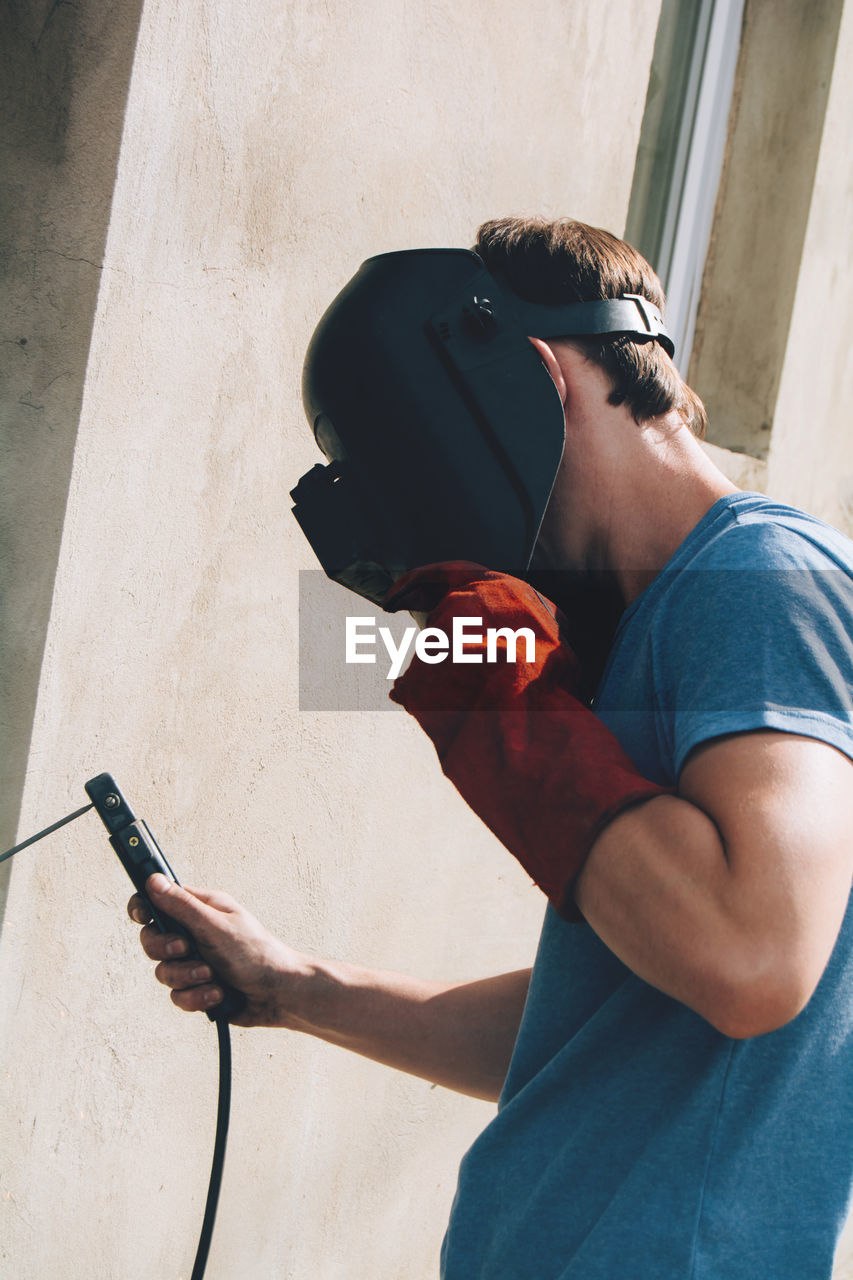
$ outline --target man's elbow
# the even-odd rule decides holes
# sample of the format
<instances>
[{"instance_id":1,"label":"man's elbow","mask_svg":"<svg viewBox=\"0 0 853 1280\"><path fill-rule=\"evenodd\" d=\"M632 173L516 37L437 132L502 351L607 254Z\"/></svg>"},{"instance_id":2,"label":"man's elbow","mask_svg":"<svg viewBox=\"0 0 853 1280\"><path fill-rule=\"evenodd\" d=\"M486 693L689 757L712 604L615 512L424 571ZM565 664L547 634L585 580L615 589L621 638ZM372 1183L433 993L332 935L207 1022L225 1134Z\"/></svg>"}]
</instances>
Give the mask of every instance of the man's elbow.
<instances>
[{"instance_id":1,"label":"man's elbow","mask_svg":"<svg viewBox=\"0 0 853 1280\"><path fill-rule=\"evenodd\" d=\"M789 964L778 964L760 974L730 976L708 995L707 1008L697 1010L722 1034L733 1039L745 1039L767 1034L780 1029L795 1019L803 1010L814 992L819 976Z\"/></svg>"}]
</instances>

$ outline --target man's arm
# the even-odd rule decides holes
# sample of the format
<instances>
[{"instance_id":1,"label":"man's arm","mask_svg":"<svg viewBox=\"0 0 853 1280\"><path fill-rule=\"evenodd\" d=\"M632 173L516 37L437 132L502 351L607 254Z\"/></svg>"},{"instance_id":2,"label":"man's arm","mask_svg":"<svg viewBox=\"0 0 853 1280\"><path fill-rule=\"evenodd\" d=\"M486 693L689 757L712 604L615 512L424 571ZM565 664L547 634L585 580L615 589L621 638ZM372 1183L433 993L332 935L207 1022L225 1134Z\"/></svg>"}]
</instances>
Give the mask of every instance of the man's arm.
<instances>
[{"instance_id":1,"label":"man's arm","mask_svg":"<svg viewBox=\"0 0 853 1280\"><path fill-rule=\"evenodd\" d=\"M442 983L310 957L283 945L229 895L177 886L159 876L148 881L147 890L156 906L189 929L207 963L180 959L187 945L174 935L163 935L147 922L140 935L145 954L158 962L155 972L159 981L172 989L172 1000L179 1008L190 1012L215 1007L222 991L211 982L211 970L246 994L249 1006L234 1022L243 1026L278 1026L307 1033L398 1069L472 1096L496 1102L502 1087L517 1034L529 982L529 969L466 983ZM127 907L133 919L142 924L151 918L142 900L135 894Z\"/></svg>"},{"instance_id":2,"label":"man's arm","mask_svg":"<svg viewBox=\"0 0 853 1280\"><path fill-rule=\"evenodd\" d=\"M505 1080L529 985L530 969L465 983L445 984L421 980L402 974L325 961L315 963L309 1021L295 1027L379 1062L482 1100L497 1101Z\"/></svg>"},{"instance_id":3,"label":"man's arm","mask_svg":"<svg viewBox=\"0 0 853 1280\"><path fill-rule=\"evenodd\" d=\"M687 1004L726 1035L745 1037L772 1031L792 1019L806 1004L819 981L835 943L848 901L853 867L853 761L818 740L772 731L760 731L712 741L693 752L682 771L677 796L659 796L616 817L598 836L575 886L575 902L607 946L644 980Z\"/></svg>"}]
</instances>

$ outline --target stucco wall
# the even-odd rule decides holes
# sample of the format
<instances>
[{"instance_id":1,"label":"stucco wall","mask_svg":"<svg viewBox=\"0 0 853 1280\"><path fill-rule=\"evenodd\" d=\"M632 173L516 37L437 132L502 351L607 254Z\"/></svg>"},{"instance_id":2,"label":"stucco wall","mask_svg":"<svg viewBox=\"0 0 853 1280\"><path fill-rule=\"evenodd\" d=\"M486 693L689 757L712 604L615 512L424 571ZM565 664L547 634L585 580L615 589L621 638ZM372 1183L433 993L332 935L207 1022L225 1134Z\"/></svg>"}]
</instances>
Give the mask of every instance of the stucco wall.
<instances>
[{"instance_id":1,"label":"stucco wall","mask_svg":"<svg viewBox=\"0 0 853 1280\"><path fill-rule=\"evenodd\" d=\"M853 5L846 3L839 30L801 260L777 402L769 456L768 483L774 495L802 506L853 535L853 435L850 428L850 406L853 401L853 362L849 337L853 328L853 236L853 133L850 126L853 119Z\"/></svg>"},{"instance_id":2,"label":"stucco wall","mask_svg":"<svg viewBox=\"0 0 853 1280\"><path fill-rule=\"evenodd\" d=\"M713 244L706 268L691 380L706 400L711 420L708 437L744 452L731 453L709 446L715 461L739 484L758 489L807 510L853 535L853 444L847 407L853 395L853 362L850 357L853 199L853 84L849 72L853 51L853 8L836 0L806 7L769 0L749 0L738 86ZM791 94L794 79L803 93Z\"/></svg>"},{"instance_id":3,"label":"stucco wall","mask_svg":"<svg viewBox=\"0 0 853 1280\"><path fill-rule=\"evenodd\" d=\"M21 836L83 803L83 780L109 768L187 882L227 887L298 947L437 976L477 976L530 961L542 909L536 891L439 776L431 750L401 712L300 713L297 698L297 577L313 558L289 512L288 488L317 458L298 403L301 356L318 313L366 255L413 245L467 244L482 217L512 211L566 212L622 229L658 10L649 0L417 3L204 2L144 3L114 185L76 168L84 141L116 136L126 80L107 101L89 73L94 32L112 58L130 57L127 24L109 5L83 0L68 31L70 145L44 162L61 211L40 223L36 274L12 256L14 337L47 350L43 375L59 371L58 333L76 344L77 391L59 404L52 530L34 525L12 584L42 573L41 613L12 594L34 696L18 705L10 745L18 753ZM2 1045L0 1275L61 1277L188 1275L206 1186L215 1100L215 1036L206 1020L178 1015L152 981L123 912L128 885L92 815L15 860L0 948ZM236 1031L232 1138L208 1276L342 1280L433 1277L459 1156L492 1110L294 1035ZM72 206L108 235L69 245L61 210ZM59 256L74 253L76 273L68 297L55 294ZM48 427L34 457L52 459ZM49 321L34 303L56 295Z\"/></svg>"},{"instance_id":4,"label":"stucco wall","mask_svg":"<svg viewBox=\"0 0 853 1280\"><path fill-rule=\"evenodd\" d=\"M812 251L806 240L834 65L844 67L838 36L844 0L747 0L725 159L688 377L707 404L713 443L766 459L771 443L789 341L801 262L808 260ZM830 162L843 167L843 156L835 149Z\"/></svg>"}]
</instances>

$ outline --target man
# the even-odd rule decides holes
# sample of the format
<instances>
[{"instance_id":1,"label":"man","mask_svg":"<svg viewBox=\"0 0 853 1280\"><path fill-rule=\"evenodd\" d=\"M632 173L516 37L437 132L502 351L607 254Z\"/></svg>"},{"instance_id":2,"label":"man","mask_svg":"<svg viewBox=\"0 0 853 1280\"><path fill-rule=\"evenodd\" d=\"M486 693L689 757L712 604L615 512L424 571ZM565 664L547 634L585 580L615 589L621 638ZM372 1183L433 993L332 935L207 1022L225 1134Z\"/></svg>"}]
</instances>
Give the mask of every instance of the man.
<instances>
[{"instance_id":1,"label":"man","mask_svg":"<svg viewBox=\"0 0 853 1280\"><path fill-rule=\"evenodd\" d=\"M711 464L698 442L705 413L659 343L614 338L538 340L532 338L564 404L567 442L537 546L532 584L549 583L584 661L578 671L545 602L525 584L468 565L436 566L407 575L388 604L430 610L429 622L491 609L496 619L524 614L543 639L546 657L507 677L508 665L451 670L414 661L394 692L432 735L445 771L551 898L534 969L472 984L442 985L315 960L289 950L227 896L149 882L153 903L189 927L211 967L249 997L240 1025L279 1025L304 1031L463 1092L500 1101L498 1114L465 1157L442 1257L445 1280L617 1280L828 1280L853 1181L853 916L848 909L853 856L853 549L844 537L811 517L736 488ZM577 223L507 220L482 227L477 249L491 270L531 302L569 302L639 293L661 307L660 285L640 255L612 236ZM184 944L145 925L142 944L182 1010L209 1008L221 996L208 965L180 960ZM571 616L583 581L605 587L584 597L591 620ZM592 712L586 704L590 671L597 680ZM144 922L149 914L135 897L130 914Z\"/></svg>"}]
</instances>

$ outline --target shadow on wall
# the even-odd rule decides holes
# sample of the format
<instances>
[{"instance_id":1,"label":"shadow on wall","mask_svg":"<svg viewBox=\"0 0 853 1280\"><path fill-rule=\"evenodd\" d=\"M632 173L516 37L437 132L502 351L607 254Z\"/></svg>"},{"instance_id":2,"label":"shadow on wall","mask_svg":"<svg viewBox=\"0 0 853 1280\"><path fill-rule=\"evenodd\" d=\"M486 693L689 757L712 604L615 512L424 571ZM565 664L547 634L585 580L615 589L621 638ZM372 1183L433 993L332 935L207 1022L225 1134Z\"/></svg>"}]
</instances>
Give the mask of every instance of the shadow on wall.
<instances>
[{"instance_id":1,"label":"shadow on wall","mask_svg":"<svg viewBox=\"0 0 853 1280\"><path fill-rule=\"evenodd\" d=\"M4 296L0 358L0 599L0 741L0 849L13 844L19 815L82 399L125 111L143 0L111 4L102 0L4 0L0 5L0 166L0 274ZM0 870L0 921L6 899L11 862Z\"/></svg>"}]
</instances>

